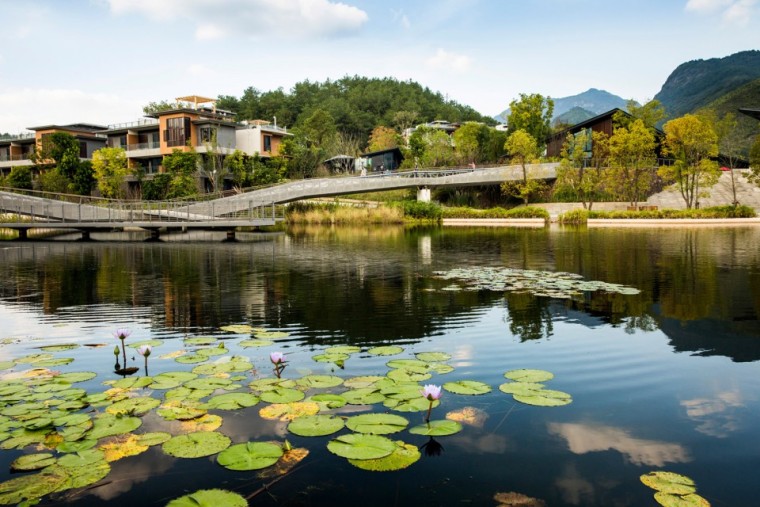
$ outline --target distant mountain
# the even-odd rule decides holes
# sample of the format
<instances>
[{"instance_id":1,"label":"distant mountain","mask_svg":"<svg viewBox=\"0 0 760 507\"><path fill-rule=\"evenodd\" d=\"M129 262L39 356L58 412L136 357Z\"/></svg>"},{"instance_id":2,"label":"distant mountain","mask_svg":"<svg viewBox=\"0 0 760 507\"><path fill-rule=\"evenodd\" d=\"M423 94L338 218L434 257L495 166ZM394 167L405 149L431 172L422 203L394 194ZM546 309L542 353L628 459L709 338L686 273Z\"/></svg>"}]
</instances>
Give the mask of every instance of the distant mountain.
<instances>
[{"instance_id":1,"label":"distant mountain","mask_svg":"<svg viewBox=\"0 0 760 507\"><path fill-rule=\"evenodd\" d=\"M697 110L717 100L728 93L750 82L760 78L760 49L740 52L723 58L714 58L706 60L695 60L681 64L670 74L659 93L654 98L660 101L665 108L669 118L675 118ZM754 101L757 102L757 94Z\"/></svg>"},{"instance_id":2,"label":"distant mountain","mask_svg":"<svg viewBox=\"0 0 760 507\"><path fill-rule=\"evenodd\" d=\"M627 104L626 100L618 96L603 90L591 88L588 90L576 95L559 98L553 98L554 103L553 122L560 116L576 108L582 109L593 114L589 118L608 111L615 108L625 109ZM500 122L505 122L509 114L509 108L493 118ZM580 112L577 111L571 114L580 116Z\"/></svg>"},{"instance_id":3,"label":"distant mountain","mask_svg":"<svg viewBox=\"0 0 760 507\"><path fill-rule=\"evenodd\" d=\"M760 127L757 120L737 111L740 108L748 107L751 108L760 108L760 78L759 78L731 91L708 104L699 110L712 110L717 114L718 118L722 118L725 114L731 112L735 114L737 121L737 127L740 139L740 147L743 157L748 157L749 150L755 138L760 132Z\"/></svg>"},{"instance_id":4,"label":"distant mountain","mask_svg":"<svg viewBox=\"0 0 760 507\"><path fill-rule=\"evenodd\" d=\"M594 117L598 115L597 114L581 107L573 107L572 109L554 117L552 124L553 126L564 125L574 125Z\"/></svg>"}]
</instances>

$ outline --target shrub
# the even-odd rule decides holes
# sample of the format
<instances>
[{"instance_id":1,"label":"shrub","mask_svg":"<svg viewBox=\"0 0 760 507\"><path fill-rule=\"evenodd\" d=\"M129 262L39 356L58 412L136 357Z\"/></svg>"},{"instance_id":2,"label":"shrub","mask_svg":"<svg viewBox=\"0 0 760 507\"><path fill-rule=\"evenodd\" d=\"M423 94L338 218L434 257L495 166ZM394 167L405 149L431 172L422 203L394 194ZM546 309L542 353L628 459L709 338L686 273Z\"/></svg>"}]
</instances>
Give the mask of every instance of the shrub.
<instances>
[{"instance_id":1,"label":"shrub","mask_svg":"<svg viewBox=\"0 0 760 507\"><path fill-rule=\"evenodd\" d=\"M442 209L439 205L431 202L424 202L407 200L401 202L400 205L403 212L403 217L408 218L430 220L439 221L443 214Z\"/></svg>"},{"instance_id":2,"label":"shrub","mask_svg":"<svg viewBox=\"0 0 760 507\"><path fill-rule=\"evenodd\" d=\"M589 217L589 211L582 209L574 209L559 215L558 220L559 224L565 224L582 225L586 224Z\"/></svg>"},{"instance_id":3,"label":"shrub","mask_svg":"<svg viewBox=\"0 0 760 507\"><path fill-rule=\"evenodd\" d=\"M697 209L684 209L682 210L670 209L639 211L592 211L588 212L588 218L613 219L697 219L712 218L716 219L733 218L752 218L756 216L755 210L748 206L734 206L728 205Z\"/></svg>"},{"instance_id":4,"label":"shrub","mask_svg":"<svg viewBox=\"0 0 760 507\"><path fill-rule=\"evenodd\" d=\"M28 166L16 166L12 167L11 171L7 178L5 183L10 187L18 189L24 189L29 190L33 189L31 168Z\"/></svg>"},{"instance_id":5,"label":"shrub","mask_svg":"<svg viewBox=\"0 0 760 507\"><path fill-rule=\"evenodd\" d=\"M443 218L468 218L472 219L493 218L541 218L545 220L549 218L549 213L543 208L529 206L527 207L519 207L508 210L500 207L485 209L461 208L443 208Z\"/></svg>"}]
</instances>

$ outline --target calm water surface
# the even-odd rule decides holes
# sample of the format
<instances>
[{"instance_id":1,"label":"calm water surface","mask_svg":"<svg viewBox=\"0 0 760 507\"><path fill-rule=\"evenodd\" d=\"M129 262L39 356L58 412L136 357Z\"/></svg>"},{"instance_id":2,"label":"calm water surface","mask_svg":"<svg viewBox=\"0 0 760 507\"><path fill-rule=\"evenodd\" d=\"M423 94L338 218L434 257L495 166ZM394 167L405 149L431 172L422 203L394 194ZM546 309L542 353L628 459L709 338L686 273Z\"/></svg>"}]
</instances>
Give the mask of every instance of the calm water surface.
<instances>
[{"instance_id":1,"label":"calm water surface","mask_svg":"<svg viewBox=\"0 0 760 507\"><path fill-rule=\"evenodd\" d=\"M298 468L250 500L251 505L420 506L497 505L492 496L499 492L516 492L543 500L548 506L654 506L653 491L639 483L640 474L664 468L694 478L699 492L715 506L757 505L760 458L760 234L759 228L610 230L419 229L294 229L283 235L243 236L239 243L169 241L160 243L89 242L10 242L0 244L0 339L0 362L40 351L36 347L57 343L108 344L100 348L82 347L54 355L76 359L56 371L96 371L99 377L79 385L91 392L105 391L104 380L113 380L113 329L131 327L130 341L155 338L165 341L150 358L150 374L194 368L159 356L182 348L186 336L214 336L224 341L231 354L248 356L254 365L240 391L249 391L247 381L272 375L267 355L274 350L285 351L290 363L283 376L295 378L307 373L330 373L344 378L387 373L387 360L413 357L414 352L450 352L453 371L422 383L441 383L465 379L489 383L494 391L479 397L445 393L433 419L470 406L478 416L457 435L438 438L423 448L423 458L404 471L377 473L363 471L325 450L330 437L305 438L287 434L286 424L262 419L258 412L266 403L240 411L215 411L225 419L219 430L234 442L284 440L311 452ZM252 472L229 472L210 458L174 459L157 448L112 463L112 472L93 488L44 497L41 505L158 505L197 489L224 488L249 497L269 481ZM568 300L514 293L442 290L450 284L433 273L466 266L561 271L638 288L638 295L587 293ZM564 407L547 408L524 405L498 390L506 371L518 368L546 369L556 374L547 387L572 394L574 402ZM270 347L244 349L237 344L248 336L219 331L228 324L244 324L290 333ZM328 346L354 344L364 350L345 361L344 368L311 360ZM136 432L178 431L177 427L151 412ZM8 471L10 462L35 448L0 451L1 480L19 476ZM368 355L369 346L400 344L405 352L390 359ZM388 410L379 404L336 409L339 415ZM429 439L403 432L390 437L422 447ZM425 413L399 413L417 425ZM1 373L12 374L33 366L21 363ZM141 392L162 399L163 391Z\"/></svg>"}]
</instances>

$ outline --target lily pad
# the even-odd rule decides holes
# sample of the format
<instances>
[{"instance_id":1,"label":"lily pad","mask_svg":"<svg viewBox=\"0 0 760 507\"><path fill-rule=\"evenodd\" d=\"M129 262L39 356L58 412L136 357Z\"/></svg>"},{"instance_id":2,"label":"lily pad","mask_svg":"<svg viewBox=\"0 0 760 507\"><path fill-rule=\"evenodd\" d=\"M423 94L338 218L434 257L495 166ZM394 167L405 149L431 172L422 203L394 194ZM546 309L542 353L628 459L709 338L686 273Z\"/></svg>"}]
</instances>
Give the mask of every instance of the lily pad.
<instances>
[{"instance_id":1,"label":"lily pad","mask_svg":"<svg viewBox=\"0 0 760 507\"><path fill-rule=\"evenodd\" d=\"M344 423L341 418L330 415L314 415L297 418L290 422L287 428L293 434L305 437L325 436L339 431L344 428Z\"/></svg>"},{"instance_id":2,"label":"lily pad","mask_svg":"<svg viewBox=\"0 0 760 507\"><path fill-rule=\"evenodd\" d=\"M335 387L340 385L343 383L343 379L337 376L325 375L308 375L296 380L296 384L303 389L319 389Z\"/></svg>"},{"instance_id":3,"label":"lily pad","mask_svg":"<svg viewBox=\"0 0 760 507\"><path fill-rule=\"evenodd\" d=\"M654 496L655 500L661 505L665 507L710 507L710 503L705 499L699 495L694 493L685 495L678 495L661 492L657 492Z\"/></svg>"},{"instance_id":4,"label":"lily pad","mask_svg":"<svg viewBox=\"0 0 760 507\"><path fill-rule=\"evenodd\" d=\"M161 444L167 441L171 438L171 434L166 432L152 432L139 435L137 442L141 445L148 446L152 446Z\"/></svg>"},{"instance_id":5,"label":"lily pad","mask_svg":"<svg viewBox=\"0 0 760 507\"><path fill-rule=\"evenodd\" d=\"M177 420L191 420L205 415L207 411L201 404L192 400L170 399L165 402L157 411L158 415L168 421Z\"/></svg>"},{"instance_id":6,"label":"lily pad","mask_svg":"<svg viewBox=\"0 0 760 507\"><path fill-rule=\"evenodd\" d=\"M376 376L360 376L356 377L353 377L345 380L344 383L345 386L351 389L356 389L370 387L374 385L378 381L386 377Z\"/></svg>"},{"instance_id":7,"label":"lily pad","mask_svg":"<svg viewBox=\"0 0 760 507\"><path fill-rule=\"evenodd\" d=\"M384 401L383 405L396 411L405 412L419 412L428 410L430 403L428 400L420 396L410 399L401 399L389 398ZM431 406L436 407L441 403L436 399Z\"/></svg>"},{"instance_id":8,"label":"lily pad","mask_svg":"<svg viewBox=\"0 0 760 507\"><path fill-rule=\"evenodd\" d=\"M426 380L432 377L432 373L427 372L421 373L411 371L404 369L392 369L386 374L388 378L390 378L396 381L405 382L418 382Z\"/></svg>"},{"instance_id":9,"label":"lily pad","mask_svg":"<svg viewBox=\"0 0 760 507\"><path fill-rule=\"evenodd\" d=\"M337 363L349 359L350 355L343 353L337 353L333 354L319 354L311 357L313 360L318 362L333 363Z\"/></svg>"},{"instance_id":10,"label":"lily pad","mask_svg":"<svg viewBox=\"0 0 760 507\"><path fill-rule=\"evenodd\" d=\"M396 449L389 455L385 457L376 459L348 459L349 463L363 470L372 471L394 471L404 469L410 466L420 459L421 454L418 448L413 445L398 441L396 444Z\"/></svg>"},{"instance_id":11,"label":"lily pad","mask_svg":"<svg viewBox=\"0 0 760 507\"><path fill-rule=\"evenodd\" d=\"M56 458L50 453L36 453L32 454L28 454L20 456L12 462L10 466L12 471L31 471L41 469L53 464L56 462Z\"/></svg>"},{"instance_id":12,"label":"lily pad","mask_svg":"<svg viewBox=\"0 0 760 507\"><path fill-rule=\"evenodd\" d=\"M450 360L452 356L450 354L442 352L421 352L414 354L416 358L422 361L431 362L441 362Z\"/></svg>"},{"instance_id":13,"label":"lily pad","mask_svg":"<svg viewBox=\"0 0 760 507\"><path fill-rule=\"evenodd\" d=\"M458 433L462 430L462 425L456 421L450 420L434 420L422 425L416 426L410 429L409 432L413 434L429 436L446 436Z\"/></svg>"},{"instance_id":14,"label":"lily pad","mask_svg":"<svg viewBox=\"0 0 760 507\"><path fill-rule=\"evenodd\" d=\"M390 356L400 354L405 350L399 346L379 346L368 349L367 353L371 355L382 356Z\"/></svg>"},{"instance_id":15,"label":"lily pad","mask_svg":"<svg viewBox=\"0 0 760 507\"><path fill-rule=\"evenodd\" d=\"M191 337L183 339L183 343L187 346L200 346L211 345L217 343L217 339L212 337Z\"/></svg>"},{"instance_id":16,"label":"lily pad","mask_svg":"<svg viewBox=\"0 0 760 507\"><path fill-rule=\"evenodd\" d=\"M195 432L182 435L176 436L162 444L162 448L165 453L175 457L184 458L195 458L213 455L222 451L230 446L231 440L226 436L217 432Z\"/></svg>"},{"instance_id":17,"label":"lily pad","mask_svg":"<svg viewBox=\"0 0 760 507\"><path fill-rule=\"evenodd\" d=\"M696 492L696 486L693 480L686 476L671 472L665 471L654 471L640 476L640 481L647 486L660 492L678 495L684 495Z\"/></svg>"},{"instance_id":18,"label":"lily pad","mask_svg":"<svg viewBox=\"0 0 760 507\"><path fill-rule=\"evenodd\" d=\"M158 347L164 344L164 340L153 339L148 340L144 340L131 343L129 345L130 348L137 349L143 346L149 346L153 348Z\"/></svg>"},{"instance_id":19,"label":"lily pad","mask_svg":"<svg viewBox=\"0 0 760 507\"><path fill-rule=\"evenodd\" d=\"M105 454L105 460L110 463L126 457L135 456L140 454L148 450L149 446L141 443L138 436L133 434L129 434L116 437L98 447Z\"/></svg>"},{"instance_id":20,"label":"lily pad","mask_svg":"<svg viewBox=\"0 0 760 507\"><path fill-rule=\"evenodd\" d=\"M48 352L57 352L70 350L75 349L79 347L79 345L74 343L69 344L62 344L48 345L39 347L39 349Z\"/></svg>"},{"instance_id":21,"label":"lily pad","mask_svg":"<svg viewBox=\"0 0 760 507\"><path fill-rule=\"evenodd\" d=\"M253 367L252 363L247 358L236 356L226 356L214 362L207 364L200 365L193 368L192 372L197 374L206 375L216 375L221 373L244 372L252 369Z\"/></svg>"},{"instance_id":22,"label":"lily pad","mask_svg":"<svg viewBox=\"0 0 760 507\"><path fill-rule=\"evenodd\" d=\"M444 383L442 387L447 391L455 394L468 395L481 395L489 393L492 389L490 385L478 381L464 380Z\"/></svg>"},{"instance_id":23,"label":"lily pad","mask_svg":"<svg viewBox=\"0 0 760 507\"><path fill-rule=\"evenodd\" d=\"M220 326L220 330L237 334L249 334L253 331L253 327L249 325L229 325L221 327Z\"/></svg>"},{"instance_id":24,"label":"lily pad","mask_svg":"<svg viewBox=\"0 0 760 507\"><path fill-rule=\"evenodd\" d=\"M201 431L214 431L222 426L223 420L221 416L214 414L205 414L195 419L180 421L180 431L183 433L189 433Z\"/></svg>"},{"instance_id":25,"label":"lily pad","mask_svg":"<svg viewBox=\"0 0 760 507\"><path fill-rule=\"evenodd\" d=\"M362 460L382 458L389 455L396 450L397 444L388 438L376 435L362 434L347 434L339 436L328 443L327 448L332 453L345 458Z\"/></svg>"},{"instance_id":26,"label":"lily pad","mask_svg":"<svg viewBox=\"0 0 760 507\"><path fill-rule=\"evenodd\" d=\"M0 361L0 370L5 370L13 367L16 363L13 361Z\"/></svg>"},{"instance_id":27,"label":"lily pad","mask_svg":"<svg viewBox=\"0 0 760 507\"><path fill-rule=\"evenodd\" d=\"M301 401L305 396L303 392L297 389L277 388L261 393L261 400L271 403L287 403Z\"/></svg>"},{"instance_id":28,"label":"lily pad","mask_svg":"<svg viewBox=\"0 0 760 507\"><path fill-rule=\"evenodd\" d=\"M232 381L226 378L220 378L212 377L210 378L199 378L185 382L184 386L191 389L224 389L230 387L233 383Z\"/></svg>"},{"instance_id":29,"label":"lily pad","mask_svg":"<svg viewBox=\"0 0 760 507\"><path fill-rule=\"evenodd\" d=\"M499 390L508 394L516 394L529 395L544 388L544 384L528 382L507 382L499 386Z\"/></svg>"},{"instance_id":30,"label":"lily pad","mask_svg":"<svg viewBox=\"0 0 760 507\"><path fill-rule=\"evenodd\" d=\"M265 419L271 420L290 421L296 418L317 414L319 411L319 404L312 402L295 402L286 404L276 403L263 408L259 412L260 416Z\"/></svg>"},{"instance_id":31,"label":"lily pad","mask_svg":"<svg viewBox=\"0 0 760 507\"><path fill-rule=\"evenodd\" d=\"M235 410L250 407L255 405L259 402L259 398L252 394L248 393L227 393L212 397L205 403L205 408L211 410Z\"/></svg>"},{"instance_id":32,"label":"lily pad","mask_svg":"<svg viewBox=\"0 0 760 507\"><path fill-rule=\"evenodd\" d=\"M0 484L0 504L4 505L15 504L20 504L26 501L33 501L54 492L65 483L67 475L64 470L54 467L49 467L36 474L25 475L8 480Z\"/></svg>"},{"instance_id":33,"label":"lily pad","mask_svg":"<svg viewBox=\"0 0 760 507\"><path fill-rule=\"evenodd\" d=\"M186 364L193 364L202 363L208 361L209 357L205 355L197 354L188 354L176 357L175 360L177 363Z\"/></svg>"},{"instance_id":34,"label":"lily pad","mask_svg":"<svg viewBox=\"0 0 760 507\"><path fill-rule=\"evenodd\" d=\"M269 346L274 344L274 341L269 340L255 339L247 339L249 340L244 340L238 343L239 346L245 348L251 348L256 347L254 348Z\"/></svg>"},{"instance_id":35,"label":"lily pad","mask_svg":"<svg viewBox=\"0 0 760 507\"><path fill-rule=\"evenodd\" d=\"M265 378L256 380L249 383L249 387L254 391L263 392L270 391L281 388L292 388L296 386L295 380L289 379Z\"/></svg>"},{"instance_id":36,"label":"lily pad","mask_svg":"<svg viewBox=\"0 0 760 507\"><path fill-rule=\"evenodd\" d=\"M70 441L66 441L60 444L56 447L56 451L60 453L75 453L80 452L94 448L97 444L97 440L91 439L82 439L84 440Z\"/></svg>"},{"instance_id":37,"label":"lily pad","mask_svg":"<svg viewBox=\"0 0 760 507\"><path fill-rule=\"evenodd\" d=\"M140 416L146 414L161 404L161 402L157 399L149 397L134 397L119 401L106 408L106 413L117 415L131 415Z\"/></svg>"},{"instance_id":38,"label":"lily pad","mask_svg":"<svg viewBox=\"0 0 760 507\"><path fill-rule=\"evenodd\" d=\"M122 389L137 389L149 386L153 381L151 377L129 377L114 382L112 386Z\"/></svg>"},{"instance_id":39,"label":"lily pad","mask_svg":"<svg viewBox=\"0 0 760 507\"><path fill-rule=\"evenodd\" d=\"M543 389L529 394L513 394L513 398L517 401L529 405L549 407L563 406L572 403L572 397L567 393L560 391Z\"/></svg>"},{"instance_id":40,"label":"lily pad","mask_svg":"<svg viewBox=\"0 0 760 507\"><path fill-rule=\"evenodd\" d=\"M216 346L214 347L210 347L204 348L197 350L196 354L201 356L210 357L222 355L227 354L229 350L222 346Z\"/></svg>"},{"instance_id":41,"label":"lily pad","mask_svg":"<svg viewBox=\"0 0 760 507\"><path fill-rule=\"evenodd\" d=\"M90 380L96 377L98 375L94 372L69 372L67 373L62 373L56 377L57 381L62 382L76 383L85 381Z\"/></svg>"},{"instance_id":42,"label":"lily pad","mask_svg":"<svg viewBox=\"0 0 760 507\"><path fill-rule=\"evenodd\" d=\"M548 381L554 378L554 374L545 370L527 369L517 369L515 370L511 370L505 373L504 377L514 381L536 383Z\"/></svg>"},{"instance_id":43,"label":"lily pad","mask_svg":"<svg viewBox=\"0 0 760 507\"><path fill-rule=\"evenodd\" d=\"M259 330L254 332L255 338L260 339L276 340L286 338L290 336L290 334L286 332L280 331Z\"/></svg>"},{"instance_id":44,"label":"lily pad","mask_svg":"<svg viewBox=\"0 0 760 507\"><path fill-rule=\"evenodd\" d=\"M348 404L357 405L369 405L382 402L385 400L385 396L376 389L371 387L362 388L346 391L340 394L344 397Z\"/></svg>"},{"instance_id":45,"label":"lily pad","mask_svg":"<svg viewBox=\"0 0 760 507\"><path fill-rule=\"evenodd\" d=\"M140 427L142 423L141 419L137 417L121 417L107 413L96 417L93 421L93 426L88 434L88 438L97 440L102 438L131 432Z\"/></svg>"},{"instance_id":46,"label":"lily pad","mask_svg":"<svg viewBox=\"0 0 760 507\"><path fill-rule=\"evenodd\" d=\"M348 355L360 352L361 348L357 346L343 345L339 346L334 346L326 348L324 351L325 354L348 354Z\"/></svg>"},{"instance_id":47,"label":"lily pad","mask_svg":"<svg viewBox=\"0 0 760 507\"><path fill-rule=\"evenodd\" d=\"M351 417L346 421L346 426L351 430L358 433L383 435L402 431L408 426L409 422L406 418L392 414L372 413L370 414L364 414Z\"/></svg>"},{"instance_id":48,"label":"lily pad","mask_svg":"<svg viewBox=\"0 0 760 507\"><path fill-rule=\"evenodd\" d=\"M242 495L229 491L218 489L211 489L209 490L200 490L185 496L180 497L169 502L166 507L248 507L248 502Z\"/></svg>"},{"instance_id":49,"label":"lily pad","mask_svg":"<svg viewBox=\"0 0 760 507\"><path fill-rule=\"evenodd\" d=\"M222 466L230 470L243 471L256 470L268 467L276 463L283 454L282 446L267 442L248 442L241 444L237 444L230 447L221 452L217 457L217 462Z\"/></svg>"},{"instance_id":50,"label":"lily pad","mask_svg":"<svg viewBox=\"0 0 760 507\"><path fill-rule=\"evenodd\" d=\"M345 406L347 402L343 396L335 394L324 393L316 395L310 397L307 401L311 401L316 402L320 405L320 410L327 410L339 408Z\"/></svg>"}]
</instances>

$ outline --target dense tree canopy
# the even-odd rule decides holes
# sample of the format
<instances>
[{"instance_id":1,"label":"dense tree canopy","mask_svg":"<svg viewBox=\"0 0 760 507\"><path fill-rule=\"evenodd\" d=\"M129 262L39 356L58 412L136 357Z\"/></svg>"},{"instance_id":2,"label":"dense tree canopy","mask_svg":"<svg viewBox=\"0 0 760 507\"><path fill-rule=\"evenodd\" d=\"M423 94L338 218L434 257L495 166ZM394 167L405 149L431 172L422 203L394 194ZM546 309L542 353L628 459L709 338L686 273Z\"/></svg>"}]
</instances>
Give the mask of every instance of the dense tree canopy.
<instances>
[{"instance_id":1,"label":"dense tree canopy","mask_svg":"<svg viewBox=\"0 0 760 507\"><path fill-rule=\"evenodd\" d=\"M521 93L519 100L513 100L510 104L510 112L507 121L509 135L521 129L531 136L537 143L539 148L543 148L546 140L552 131L551 124L551 120L553 115L554 103L552 99L539 94L527 94Z\"/></svg>"}]
</instances>

